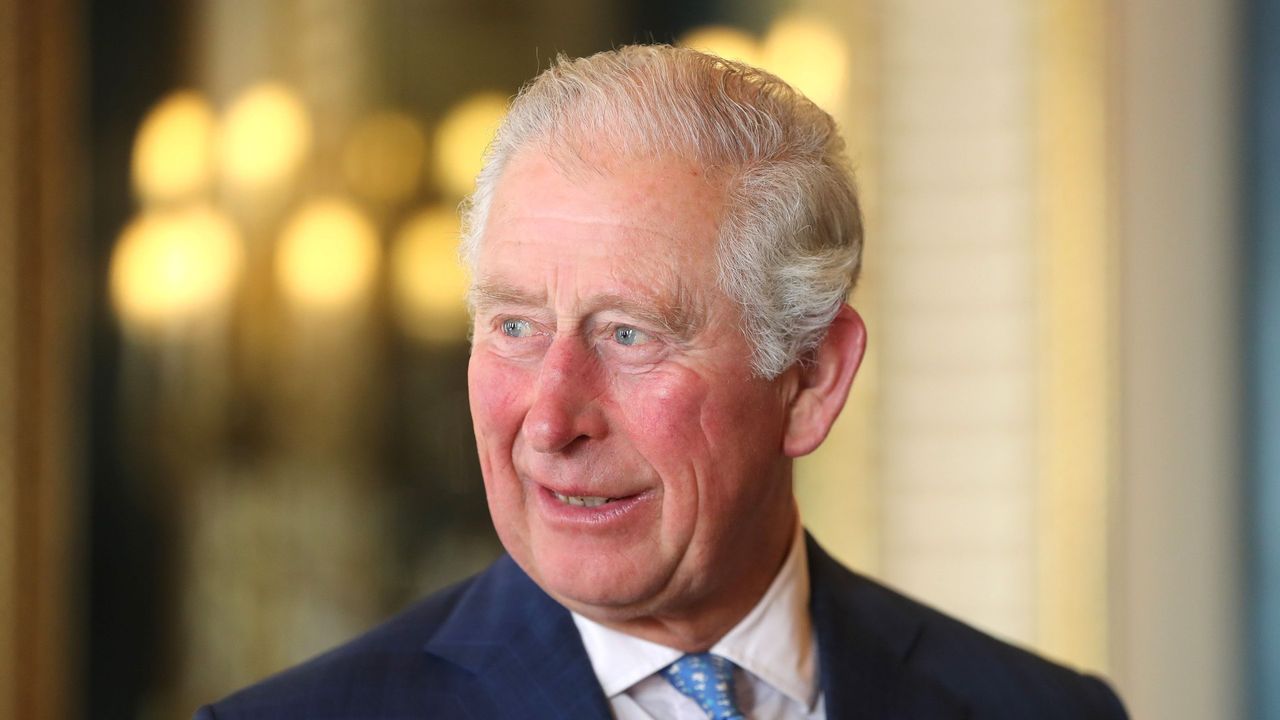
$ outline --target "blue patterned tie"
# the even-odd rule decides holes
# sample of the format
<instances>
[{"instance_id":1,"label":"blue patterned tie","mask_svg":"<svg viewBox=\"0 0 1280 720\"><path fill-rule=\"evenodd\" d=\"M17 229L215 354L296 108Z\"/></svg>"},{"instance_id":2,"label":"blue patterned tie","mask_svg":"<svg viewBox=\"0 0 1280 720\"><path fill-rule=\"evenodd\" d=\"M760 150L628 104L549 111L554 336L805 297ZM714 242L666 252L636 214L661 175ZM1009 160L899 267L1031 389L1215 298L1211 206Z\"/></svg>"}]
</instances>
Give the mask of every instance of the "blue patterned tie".
<instances>
[{"instance_id":1,"label":"blue patterned tie","mask_svg":"<svg viewBox=\"0 0 1280 720\"><path fill-rule=\"evenodd\" d=\"M711 720L744 720L745 715L737 708L734 698L733 663L725 658L707 653L685 655L663 671L663 675L678 691L697 702Z\"/></svg>"}]
</instances>

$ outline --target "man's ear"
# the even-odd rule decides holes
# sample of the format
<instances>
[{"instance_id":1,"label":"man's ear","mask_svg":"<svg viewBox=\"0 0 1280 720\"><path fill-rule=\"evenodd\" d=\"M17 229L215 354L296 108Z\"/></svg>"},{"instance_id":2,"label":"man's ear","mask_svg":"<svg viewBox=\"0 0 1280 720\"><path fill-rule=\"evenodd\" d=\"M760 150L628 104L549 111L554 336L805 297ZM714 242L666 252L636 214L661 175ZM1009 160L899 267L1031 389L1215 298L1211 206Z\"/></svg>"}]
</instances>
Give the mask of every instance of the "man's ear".
<instances>
[{"instance_id":1,"label":"man's ear","mask_svg":"<svg viewBox=\"0 0 1280 720\"><path fill-rule=\"evenodd\" d=\"M784 454L793 458L811 453L823 442L846 402L851 384L863 358L866 344L866 328L860 315L846 303L834 319L823 341L816 349L810 361L799 366L799 382L788 412L788 422L784 439Z\"/></svg>"}]
</instances>

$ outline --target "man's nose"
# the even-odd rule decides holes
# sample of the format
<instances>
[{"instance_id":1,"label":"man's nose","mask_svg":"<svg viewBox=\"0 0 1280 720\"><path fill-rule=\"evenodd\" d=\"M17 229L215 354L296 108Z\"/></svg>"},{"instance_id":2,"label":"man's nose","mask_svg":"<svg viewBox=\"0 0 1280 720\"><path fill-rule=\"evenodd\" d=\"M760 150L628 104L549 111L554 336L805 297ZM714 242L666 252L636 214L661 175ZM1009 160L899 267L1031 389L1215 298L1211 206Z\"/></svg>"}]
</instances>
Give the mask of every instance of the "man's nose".
<instances>
[{"instance_id":1,"label":"man's nose","mask_svg":"<svg viewBox=\"0 0 1280 720\"><path fill-rule=\"evenodd\" d=\"M601 392L601 370L598 358L579 336L567 335L554 338L542 360L533 403L525 417L524 432L532 448L538 452L551 453L566 451L580 440L604 437L607 427L599 400Z\"/></svg>"}]
</instances>

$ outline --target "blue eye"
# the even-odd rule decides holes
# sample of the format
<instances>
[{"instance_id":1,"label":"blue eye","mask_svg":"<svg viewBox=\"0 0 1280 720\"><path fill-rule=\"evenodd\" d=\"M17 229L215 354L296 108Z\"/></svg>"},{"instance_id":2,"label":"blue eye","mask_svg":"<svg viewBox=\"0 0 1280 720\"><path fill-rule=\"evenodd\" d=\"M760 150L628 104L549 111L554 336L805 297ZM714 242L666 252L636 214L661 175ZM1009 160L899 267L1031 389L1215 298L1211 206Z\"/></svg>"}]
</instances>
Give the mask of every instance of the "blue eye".
<instances>
[{"instance_id":1,"label":"blue eye","mask_svg":"<svg viewBox=\"0 0 1280 720\"><path fill-rule=\"evenodd\" d=\"M626 346L631 346L643 344L649 340L648 336L643 332L633 327L627 326L618 326L614 331L614 338L617 343Z\"/></svg>"},{"instance_id":2,"label":"blue eye","mask_svg":"<svg viewBox=\"0 0 1280 720\"><path fill-rule=\"evenodd\" d=\"M502 322L501 328L504 335L511 337L526 337L531 334L531 326L529 322L525 320L515 319L507 319Z\"/></svg>"}]
</instances>

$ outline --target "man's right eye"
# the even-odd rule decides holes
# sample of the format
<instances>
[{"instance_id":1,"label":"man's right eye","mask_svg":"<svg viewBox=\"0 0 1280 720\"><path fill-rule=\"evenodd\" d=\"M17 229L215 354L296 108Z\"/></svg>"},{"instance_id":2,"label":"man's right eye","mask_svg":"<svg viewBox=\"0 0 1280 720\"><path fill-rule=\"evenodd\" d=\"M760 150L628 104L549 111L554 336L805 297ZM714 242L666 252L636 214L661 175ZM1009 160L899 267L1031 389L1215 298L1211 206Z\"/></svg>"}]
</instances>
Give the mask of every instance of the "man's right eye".
<instances>
[{"instance_id":1,"label":"man's right eye","mask_svg":"<svg viewBox=\"0 0 1280 720\"><path fill-rule=\"evenodd\" d=\"M532 334L532 329L530 324L527 320L515 319L507 319L502 322L501 328L504 335L511 337L527 337Z\"/></svg>"}]
</instances>

